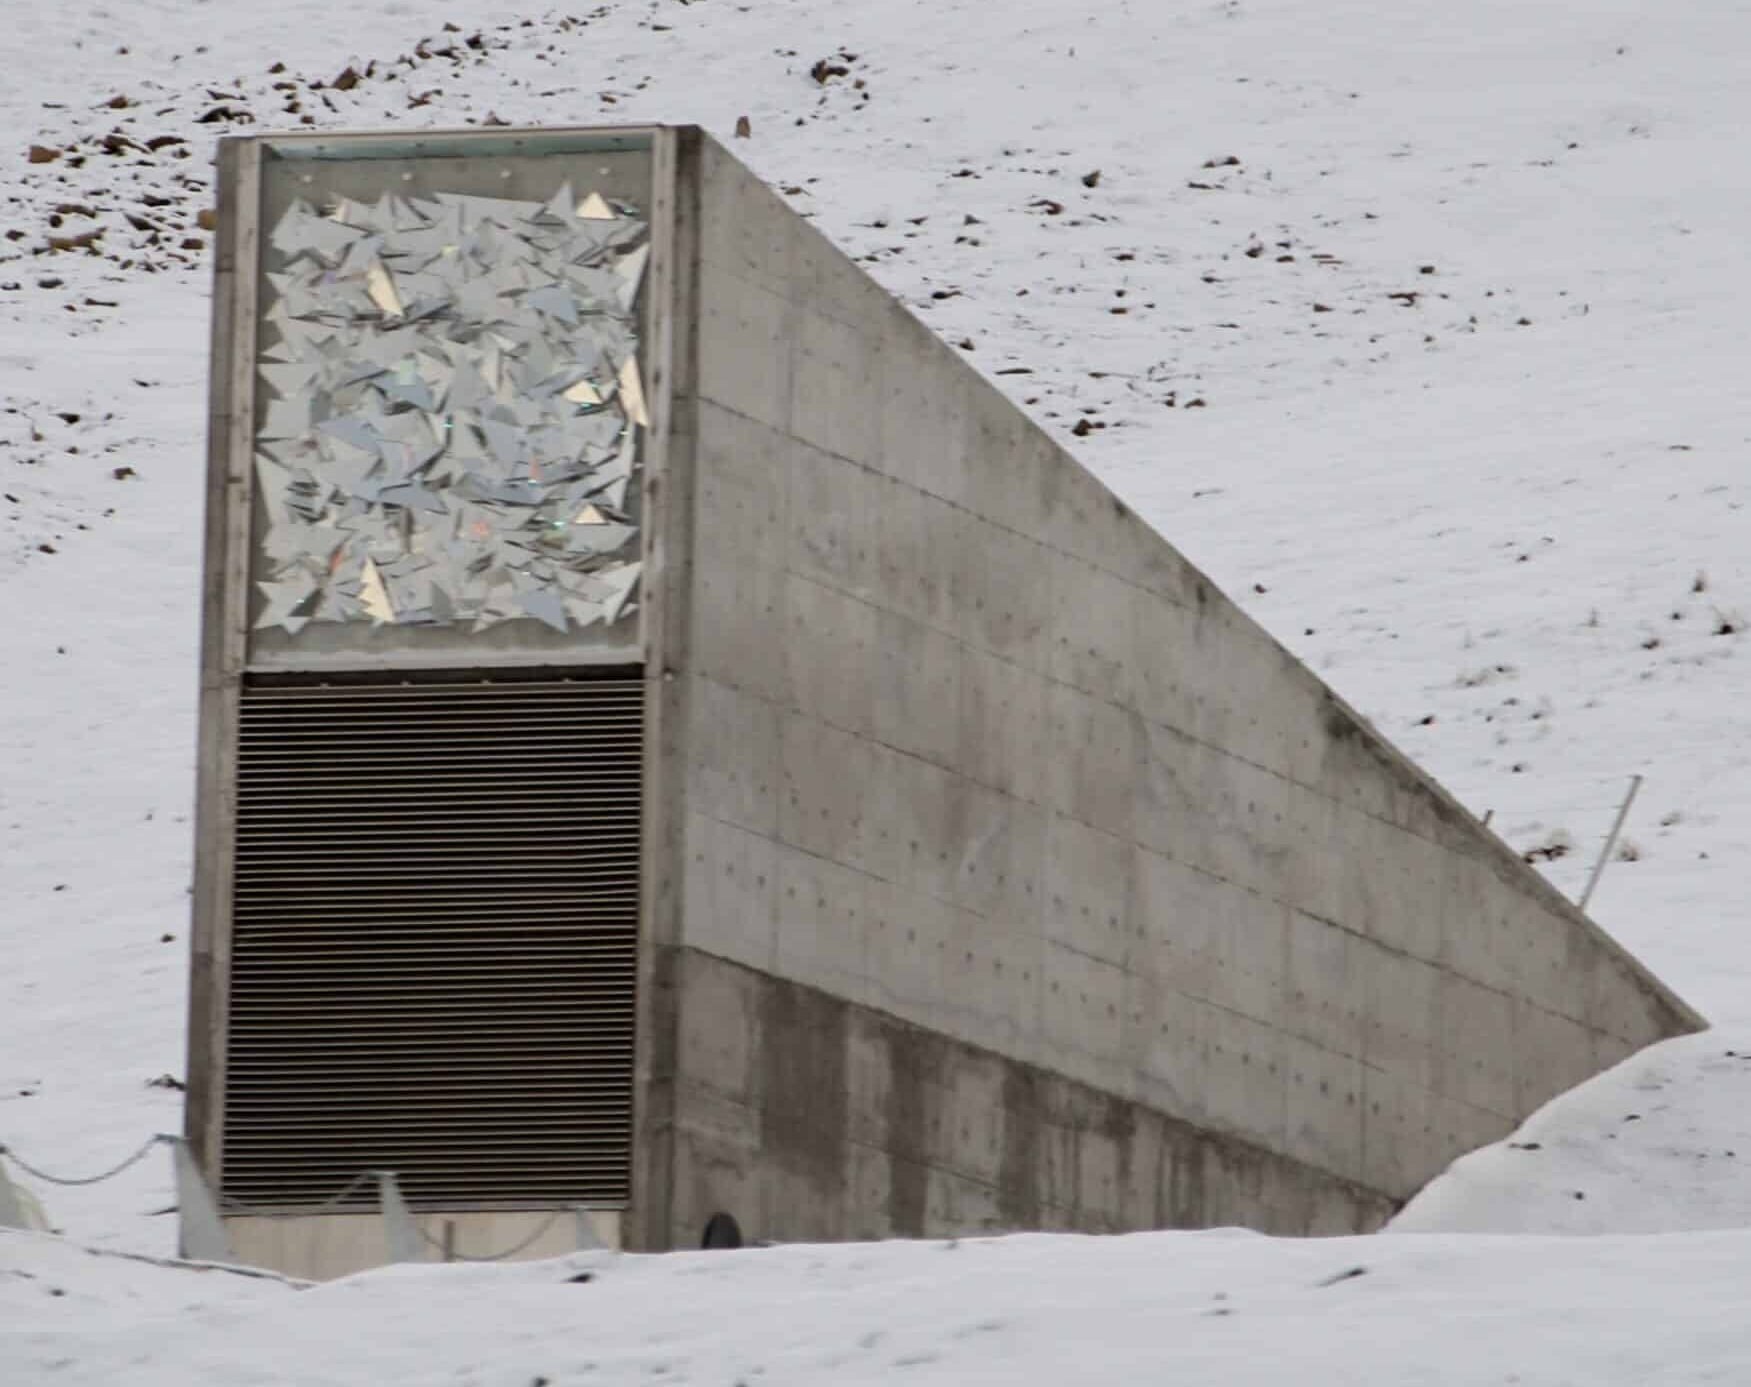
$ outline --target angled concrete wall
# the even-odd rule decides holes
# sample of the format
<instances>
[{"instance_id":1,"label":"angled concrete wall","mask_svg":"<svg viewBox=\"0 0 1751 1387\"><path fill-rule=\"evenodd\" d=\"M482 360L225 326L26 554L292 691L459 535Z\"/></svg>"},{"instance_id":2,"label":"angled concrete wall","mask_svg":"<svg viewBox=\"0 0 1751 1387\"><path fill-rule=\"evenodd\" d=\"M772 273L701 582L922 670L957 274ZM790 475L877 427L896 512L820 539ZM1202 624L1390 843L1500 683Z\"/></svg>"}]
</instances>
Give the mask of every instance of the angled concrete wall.
<instances>
[{"instance_id":1,"label":"angled concrete wall","mask_svg":"<svg viewBox=\"0 0 1751 1387\"><path fill-rule=\"evenodd\" d=\"M635 1244L690 1245L710 1211L733 1211L752 1235L797 1238L1051 1226L1107 1229L1240 1223L1286 1233L1370 1228L1458 1154L1501 1135L1541 1102L1644 1045L1701 1021L1391 747L985 381L707 137L679 131L672 360L668 381L666 585L651 674L662 681L651 818L680 862L653 860Z\"/></svg>"}]
</instances>

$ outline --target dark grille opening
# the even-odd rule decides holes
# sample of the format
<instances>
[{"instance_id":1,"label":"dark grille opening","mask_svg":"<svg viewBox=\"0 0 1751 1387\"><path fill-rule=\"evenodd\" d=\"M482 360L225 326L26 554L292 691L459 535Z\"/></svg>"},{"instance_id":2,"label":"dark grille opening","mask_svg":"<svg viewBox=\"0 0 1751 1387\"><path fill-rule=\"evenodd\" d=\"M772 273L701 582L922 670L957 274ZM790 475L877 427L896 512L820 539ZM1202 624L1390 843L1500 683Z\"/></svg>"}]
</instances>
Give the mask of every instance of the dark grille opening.
<instances>
[{"instance_id":1,"label":"dark grille opening","mask_svg":"<svg viewBox=\"0 0 1751 1387\"><path fill-rule=\"evenodd\" d=\"M289 1209L325 1203L362 1169L394 1169L411 1204L436 1208L625 1204L629 1189L640 831L642 686L638 676L569 681L244 688L241 711L222 1197L233 1204ZM377 1191L367 1185L347 1205L374 1205Z\"/></svg>"}]
</instances>

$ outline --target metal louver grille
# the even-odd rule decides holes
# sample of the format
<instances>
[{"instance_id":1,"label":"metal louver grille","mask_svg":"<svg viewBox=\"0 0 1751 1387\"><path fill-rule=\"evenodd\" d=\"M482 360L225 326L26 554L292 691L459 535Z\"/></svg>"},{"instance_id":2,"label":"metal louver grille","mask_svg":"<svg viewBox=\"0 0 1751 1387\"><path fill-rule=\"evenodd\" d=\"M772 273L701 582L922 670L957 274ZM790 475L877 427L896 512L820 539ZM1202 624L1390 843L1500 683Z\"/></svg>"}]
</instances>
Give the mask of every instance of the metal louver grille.
<instances>
[{"instance_id":1,"label":"metal louver grille","mask_svg":"<svg viewBox=\"0 0 1751 1387\"><path fill-rule=\"evenodd\" d=\"M245 688L241 706L222 1196L234 1206L305 1207L326 1202L362 1170L395 1170L411 1203L435 1208L625 1203L629 1184L639 872L642 688L638 677L595 680ZM375 1202L370 1184L348 1202Z\"/></svg>"}]
</instances>

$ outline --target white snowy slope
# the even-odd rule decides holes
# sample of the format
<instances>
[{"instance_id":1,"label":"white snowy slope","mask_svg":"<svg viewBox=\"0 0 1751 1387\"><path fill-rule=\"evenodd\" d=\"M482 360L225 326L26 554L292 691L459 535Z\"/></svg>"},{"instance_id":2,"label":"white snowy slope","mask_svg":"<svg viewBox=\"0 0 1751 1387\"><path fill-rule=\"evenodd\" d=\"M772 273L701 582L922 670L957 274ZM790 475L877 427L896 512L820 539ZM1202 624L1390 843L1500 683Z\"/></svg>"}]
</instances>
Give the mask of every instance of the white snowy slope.
<instances>
[{"instance_id":1,"label":"white snowy slope","mask_svg":"<svg viewBox=\"0 0 1751 1387\"><path fill-rule=\"evenodd\" d=\"M93 1173L179 1121L182 1049L207 298L211 140L228 129L695 120L713 130L1029 409L1295 651L1520 849L1549 849L1552 880L1577 893L1630 775L1647 777L1593 914L1718 1026L1635 1060L1549 1108L1509 1145L1467 1159L1408 1211L1400 1227L1593 1232L1741 1226L1751 1206L1740 1053L1751 1053L1751 921L1745 911L1751 722L1743 625L1751 615L1751 423L1744 406L1751 282L1742 269L1751 187L1740 145L1751 99L1742 71L1751 11L1707 1L1258 1L646 0L565 11L507 2L64 0L0 11L0 835L0 1142L57 1174ZM69 1190L26 1181L70 1234L99 1245L165 1252L174 1240L162 1151L112 1181ZM1533 1256L1489 1241L1450 1254L1513 1285ZM1611 1243L1678 1276L1689 1240ZM1198 1258L1221 1240L1168 1240L1159 1259ZM1312 1255L1255 1239L1259 1264Z\"/></svg>"},{"instance_id":2,"label":"white snowy slope","mask_svg":"<svg viewBox=\"0 0 1751 1387\"><path fill-rule=\"evenodd\" d=\"M1751 1272L1751 1236L1725 1233L1573 1239L1455 1235L1286 1242L1225 1230L1103 1239L1046 1236L625 1257L599 1254L501 1267L394 1267L305 1290L213 1272L159 1271L54 1246L51 1238L0 1234L0 1365L9 1383L146 1387L249 1383L267 1387L358 1387L438 1382L472 1387L601 1387L605 1384L795 1387L903 1383L948 1387L1179 1382L1245 1387L1511 1383L1635 1387L1656 1383L1741 1383L1751 1376L1751 1337L1743 1328L1743 1287Z\"/></svg>"},{"instance_id":3,"label":"white snowy slope","mask_svg":"<svg viewBox=\"0 0 1751 1387\"><path fill-rule=\"evenodd\" d=\"M1390 1225L1395 1234L1452 1230L1510 1233L1528 1229L1551 1234L1646 1233L1728 1228L1751 1229L1751 1180L1746 1179L1746 1162L1751 1159L1751 1051L1736 1050L1713 1032L1653 1048L1545 1106L1507 1140L1463 1157L1413 1199Z\"/></svg>"}]
</instances>

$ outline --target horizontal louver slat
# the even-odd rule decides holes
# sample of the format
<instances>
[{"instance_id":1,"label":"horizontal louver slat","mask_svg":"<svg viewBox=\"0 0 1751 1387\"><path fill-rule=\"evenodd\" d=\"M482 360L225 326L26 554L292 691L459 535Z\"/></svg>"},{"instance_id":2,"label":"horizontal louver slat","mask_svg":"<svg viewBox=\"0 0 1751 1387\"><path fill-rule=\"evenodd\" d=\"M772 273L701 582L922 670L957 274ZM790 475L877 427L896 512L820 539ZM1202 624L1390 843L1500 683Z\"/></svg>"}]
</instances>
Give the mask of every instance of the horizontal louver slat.
<instances>
[{"instance_id":1,"label":"horizontal louver slat","mask_svg":"<svg viewBox=\"0 0 1751 1387\"><path fill-rule=\"evenodd\" d=\"M361 1170L393 1169L415 1207L525 1207L624 1204L629 1188L642 768L642 683L637 676L568 681L245 688L240 707L222 1195L231 1207L290 1211L324 1204ZM338 1207L373 1206L377 1191L368 1184Z\"/></svg>"}]
</instances>

